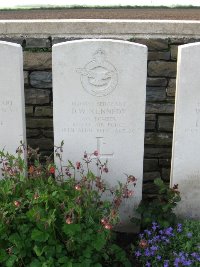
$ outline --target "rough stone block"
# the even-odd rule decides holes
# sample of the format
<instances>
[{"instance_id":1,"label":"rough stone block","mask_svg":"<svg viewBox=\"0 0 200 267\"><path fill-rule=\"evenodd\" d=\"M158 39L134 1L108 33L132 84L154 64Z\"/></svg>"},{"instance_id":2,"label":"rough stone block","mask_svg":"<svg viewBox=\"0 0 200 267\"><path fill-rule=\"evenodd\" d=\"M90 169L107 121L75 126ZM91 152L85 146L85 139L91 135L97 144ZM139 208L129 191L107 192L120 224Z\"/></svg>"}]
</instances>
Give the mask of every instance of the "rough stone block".
<instances>
[{"instance_id":1,"label":"rough stone block","mask_svg":"<svg viewBox=\"0 0 200 267\"><path fill-rule=\"evenodd\" d=\"M25 112L26 116L30 116L33 115L33 106L26 106L25 108Z\"/></svg>"},{"instance_id":2,"label":"rough stone block","mask_svg":"<svg viewBox=\"0 0 200 267\"><path fill-rule=\"evenodd\" d=\"M151 50L148 54L148 60L154 60L152 61L159 60L163 60L167 61L170 60L170 53L169 51L165 52L151 52Z\"/></svg>"},{"instance_id":3,"label":"rough stone block","mask_svg":"<svg viewBox=\"0 0 200 267\"><path fill-rule=\"evenodd\" d=\"M169 181L170 179L170 169L164 168L163 169L162 167L161 176L164 181Z\"/></svg>"},{"instance_id":4,"label":"rough stone block","mask_svg":"<svg viewBox=\"0 0 200 267\"><path fill-rule=\"evenodd\" d=\"M159 166L158 165L158 159L144 159L144 172L154 171L158 170Z\"/></svg>"},{"instance_id":5,"label":"rough stone block","mask_svg":"<svg viewBox=\"0 0 200 267\"><path fill-rule=\"evenodd\" d=\"M149 51L155 50L159 50L159 51L163 50L167 50L168 48L168 40L164 39L159 39L160 38L156 39L135 39L135 42L138 43L143 44L147 46Z\"/></svg>"},{"instance_id":6,"label":"rough stone block","mask_svg":"<svg viewBox=\"0 0 200 267\"><path fill-rule=\"evenodd\" d=\"M176 45L171 45L170 49L171 53L171 58L172 60L176 60L177 58L178 50L178 46Z\"/></svg>"},{"instance_id":7,"label":"rough stone block","mask_svg":"<svg viewBox=\"0 0 200 267\"><path fill-rule=\"evenodd\" d=\"M148 75L154 77L154 76L167 77L176 77L176 62L172 62L156 61L150 61L148 65Z\"/></svg>"},{"instance_id":8,"label":"rough stone block","mask_svg":"<svg viewBox=\"0 0 200 267\"><path fill-rule=\"evenodd\" d=\"M24 69L27 70L40 70L51 69L52 67L52 54L49 52L31 52L25 51L23 55L24 55Z\"/></svg>"},{"instance_id":9,"label":"rough stone block","mask_svg":"<svg viewBox=\"0 0 200 267\"><path fill-rule=\"evenodd\" d=\"M51 45L51 43L49 39L47 38L26 38L26 48L49 48Z\"/></svg>"},{"instance_id":10,"label":"rough stone block","mask_svg":"<svg viewBox=\"0 0 200 267\"><path fill-rule=\"evenodd\" d=\"M30 78L30 82L31 86L38 88L52 88L52 73L47 71L33 71L32 73L31 71Z\"/></svg>"},{"instance_id":11,"label":"rough stone block","mask_svg":"<svg viewBox=\"0 0 200 267\"><path fill-rule=\"evenodd\" d=\"M165 131L172 132L173 130L174 117L172 116L158 116L158 130L163 131Z\"/></svg>"},{"instance_id":12,"label":"rough stone block","mask_svg":"<svg viewBox=\"0 0 200 267\"><path fill-rule=\"evenodd\" d=\"M53 116L53 108L49 106L39 106L41 107L36 107L35 110L35 116L53 117L51 116Z\"/></svg>"},{"instance_id":13,"label":"rough stone block","mask_svg":"<svg viewBox=\"0 0 200 267\"><path fill-rule=\"evenodd\" d=\"M145 134L145 144L148 145L156 145L160 146L165 145L171 145L172 143L172 134L170 133L161 133L153 132L149 132Z\"/></svg>"},{"instance_id":14,"label":"rough stone block","mask_svg":"<svg viewBox=\"0 0 200 267\"><path fill-rule=\"evenodd\" d=\"M25 90L25 103L28 104L39 104L37 105L48 104L50 101L50 96L51 92L49 90L35 89L29 89Z\"/></svg>"},{"instance_id":15,"label":"rough stone block","mask_svg":"<svg viewBox=\"0 0 200 267\"><path fill-rule=\"evenodd\" d=\"M27 118L26 124L27 128L32 128L30 129L39 128L43 129L46 128L53 128L53 120L50 118Z\"/></svg>"},{"instance_id":16,"label":"rough stone block","mask_svg":"<svg viewBox=\"0 0 200 267\"><path fill-rule=\"evenodd\" d=\"M42 130L43 136L47 137L48 138L53 138L54 135L53 130L49 129L51 130L47 129L44 129L46 130Z\"/></svg>"},{"instance_id":17,"label":"rough stone block","mask_svg":"<svg viewBox=\"0 0 200 267\"><path fill-rule=\"evenodd\" d=\"M42 138L36 139L38 138L27 138L27 142L29 146L30 145L33 148L38 148L42 150L53 150L53 141L52 139Z\"/></svg>"},{"instance_id":18,"label":"rough stone block","mask_svg":"<svg viewBox=\"0 0 200 267\"><path fill-rule=\"evenodd\" d=\"M146 194L157 194L158 193L158 189L156 185L153 183L144 183L143 186L143 193Z\"/></svg>"},{"instance_id":19,"label":"rough stone block","mask_svg":"<svg viewBox=\"0 0 200 267\"><path fill-rule=\"evenodd\" d=\"M154 130L156 127L156 115L154 114L146 114L145 119L145 129L148 130Z\"/></svg>"},{"instance_id":20,"label":"rough stone block","mask_svg":"<svg viewBox=\"0 0 200 267\"><path fill-rule=\"evenodd\" d=\"M157 178L161 178L160 172L156 171L158 172L145 172L143 176L143 178L144 182L151 181L155 180Z\"/></svg>"},{"instance_id":21,"label":"rough stone block","mask_svg":"<svg viewBox=\"0 0 200 267\"><path fill-rule=\"evenodd\" d=\"M170 167L171 165L171 159L159 159L159 166L164 167Z\"/></svg>"},{"instance_id":22,"label":"rough stone block","mask_svg":"<svg viewBox=\"0 0 200 267\"><path fill-rule=\"evenodd\" d=\"M36 129L27 129L27 138L34 137L36 137L40 135L40 130Z\"/></svg>"},{"instance_id":23,"label":"rough stone block","mask_svg":"<svg viewBox=\"0 0 200 267\"><path fill-rule=\"evenodd\" d=\"M164 87L147 87L146 98L147 102L149 102L164 101L166 98L166 88Z\"/></svg>"},{"instance_id":24,"label":"rough stone block","mask_svg":"<svg viewBox=\"0 0 200 267\"><path fill-rule=\"evenodd\" d=\"M147 103L146 108L146 113L167 113L171 114L169 113L174 113L174 104L168 103Z\"/></svg>"},{"instance_id":25,"label":"rough stone block","mask_svg":"<svg viewBox=\"0 0 200 267\"><path fill-rule=\"evenodd\" d=\"M24 86L28 86L29 82L29 75L28 71L25 71L23 72L24 76Z\"/></svg>"},{"instance_id":26,"label":"rough stone block","mask_svg":"<svg viewBox=\"0 0 200 267\"><path fill-rule=\"evenodd\" d=\"M176 79L170 79L166 90L167 92L167 96L171 96L174 97L175 96L176 86Z\"/></svg>"},{"instance_id":27,"label":"rough stone block","mask_svg":"<svg viewBox=\"0 0 200 267\"><path fill-rule=\"evenodd\" d=\"M145 145L144 154L145 158L158 158L162 159L161 158L165 159L167 158L171 158L171 148L163 147L146 147Z\"/></svg>"},{"instance_id":28,"label":"rough stone block","mask_svg":"<svg viewBox=\"0 0 200 267\"><path fill-rule=\"evenodd\" d=\"M165 78L154 78L148 77L147 80L147 86L159 87L163 87L167 86L167 79Z\"/></svg>"}]
</instances>

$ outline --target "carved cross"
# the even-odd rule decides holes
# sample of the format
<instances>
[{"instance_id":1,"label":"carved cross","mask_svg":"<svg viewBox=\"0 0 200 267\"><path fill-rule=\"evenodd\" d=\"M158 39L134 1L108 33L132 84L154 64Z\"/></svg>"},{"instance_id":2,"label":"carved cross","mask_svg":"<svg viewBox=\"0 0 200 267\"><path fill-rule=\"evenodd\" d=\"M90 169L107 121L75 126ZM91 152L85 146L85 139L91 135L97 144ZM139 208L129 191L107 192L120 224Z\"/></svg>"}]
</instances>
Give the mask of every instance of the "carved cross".
<instances>
[{"instance_id":1,"label":"carved cross","mask_svg":"<svg viewBox=\"0 0 200 267\"><path fill-rule=\"evenodd\" d=\"M103 157L104 159L113 158L114 154L115 153L111 153L105 154L107 153L102 153L101 150L103 139L103 137L96 137L97 141L97 148L96 150L98 151L98 155L97 157L100 161ZM97 168L97 175L100 176L100 171L98 167ZM104 142L103 144L105 144ZM94 155L93 157L95 157Z\"/></svg>"}]
</instances>

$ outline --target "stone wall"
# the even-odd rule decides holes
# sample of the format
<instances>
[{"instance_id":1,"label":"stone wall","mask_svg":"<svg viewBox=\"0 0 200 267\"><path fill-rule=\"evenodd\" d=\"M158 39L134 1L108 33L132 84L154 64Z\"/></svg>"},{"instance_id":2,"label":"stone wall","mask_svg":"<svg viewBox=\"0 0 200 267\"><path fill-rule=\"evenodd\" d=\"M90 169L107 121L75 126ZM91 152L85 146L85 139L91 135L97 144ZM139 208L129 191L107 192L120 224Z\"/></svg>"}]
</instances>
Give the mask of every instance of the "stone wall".
<instances>
[{"instance_id":1,"label":"stone wall","mask_svg":"<svg viewBox=\"0 0 200 267\"><path fill-rule=\"evenodd\" d=\"M167 182L169 181L171 153L172 147L173 121L175 94L176 63L177 57L177 47L182 44L199 41L200 37L176 37L164 36L156 38L156 36L146 36L130 38L123 38L121 39L148 45L148 66L147 89L146 114L145 149L144 162L144 192L147 196L156 193L152 183L155 178L160 177ZM7 35L0 38L2 40L19 43L23 46L24 54L24 78L25 90L26 112L27 134L28 144L33 147L40 147L42 154L46 155L53 152L53 140L52 87L52 72L51 68L52 56L52 45L60 42L84 38L81 36L70 38L63 36L40 37L12 36Z\"/></svg>"}]
</instances>

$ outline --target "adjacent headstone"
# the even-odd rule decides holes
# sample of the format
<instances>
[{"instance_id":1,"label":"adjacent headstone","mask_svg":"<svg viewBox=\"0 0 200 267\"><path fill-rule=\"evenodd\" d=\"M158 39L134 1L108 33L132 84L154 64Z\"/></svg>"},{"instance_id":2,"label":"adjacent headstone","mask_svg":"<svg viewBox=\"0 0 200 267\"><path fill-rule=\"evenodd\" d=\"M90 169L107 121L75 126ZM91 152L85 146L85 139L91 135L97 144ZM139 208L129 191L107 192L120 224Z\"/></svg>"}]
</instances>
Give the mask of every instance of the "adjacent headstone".
<instances>
[{"instance_id":1,"label":"adjacent headstone","mask_svg":"<svg viewBox=\"0 0 200 267\"><path fill-rule=\"evenodd\" d=\"M109 173L105 177L111 186L117 185L117 181L125 182L126 178L125 174L131 174L138 178L137 185L134 191L133 197L126 201L122 210L121 218L125 221L129 220L129 216L133 216L133 208L138 205L142 197L143 162L145 109L146 87L147 49L144 45L124 41L108 40L98 40L88 40L74 41L58 44L53 46L53 92L54 114L54 143L58 146L64 139L64 163L69 159L76 163L83 155L84 151L91 153L96 150L99 152L99 158L102 160L108 160Z\"/></svg>"},{"instance_id":2,"label":"adjacent headstone","mask_svg":"<svg viewBox=\"0 0 200 267\"><path fill-rule=\"evenodd\" d=\"M184 217L200 218L200 159L199 155L200 149L200 74L200 43L193 43L195 44L190 44L179 46L178 53L178 64L176 96L174 133L173 140L173 149L171 173L171 186L178 183L181 199L182 199L176 210L177 215Z\"/></svg>"},{"instance_id":3,"label":"adjacent headstone","mask_svg":"<svg viewBox=\"0 0 200 267\"><path fill-rule=\"evenodd\" d=\"M22 49L20 45L6 42L0 41L0 150L4 150L10 153L15 154L17 148L20 144L20 140L25 144L25 115L24 111L25 107L24 99L23 70Z\"/></svg>"}]
</instances>

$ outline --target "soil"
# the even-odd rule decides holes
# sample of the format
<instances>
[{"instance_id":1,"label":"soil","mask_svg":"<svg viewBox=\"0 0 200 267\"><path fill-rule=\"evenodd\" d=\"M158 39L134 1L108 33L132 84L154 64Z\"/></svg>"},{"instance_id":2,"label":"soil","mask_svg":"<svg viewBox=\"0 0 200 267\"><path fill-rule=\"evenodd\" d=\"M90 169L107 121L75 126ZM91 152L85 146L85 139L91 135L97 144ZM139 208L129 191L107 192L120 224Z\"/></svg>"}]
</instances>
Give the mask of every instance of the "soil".
<instances>
[{"instance_id":1,"label":"soil","mask_svg":"<svg viewBox=\"0 0 200 267\"><path fill-rule=\"evenodd\" d=\"M88 9L86 8L82 9L78 8L74 9L68 9L62 8L64 9L48 9L26 10L0 10L0 20L9 20L13 19L17 20L24 19L139 19L170 20L200 20L200 8L186 8L188 9L180 8L175 8L171 9L167 8L132 8L128 9L124 8L104 9L96 9L92 8Z\"/></svg>"}]
</instances>

